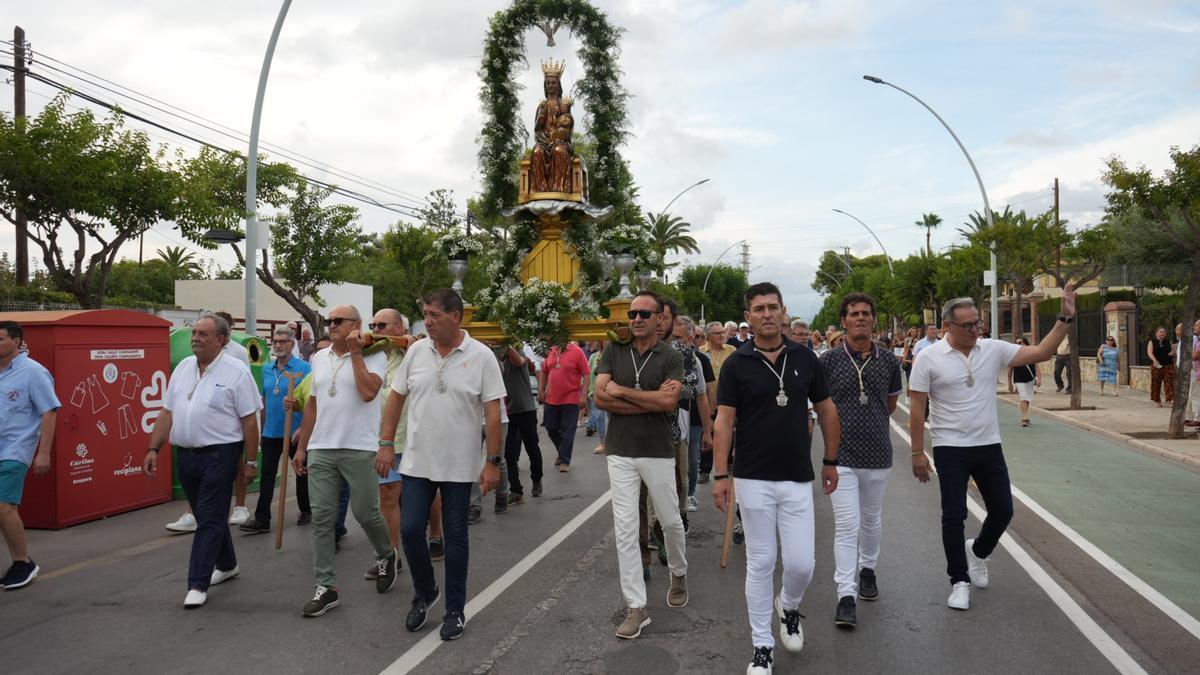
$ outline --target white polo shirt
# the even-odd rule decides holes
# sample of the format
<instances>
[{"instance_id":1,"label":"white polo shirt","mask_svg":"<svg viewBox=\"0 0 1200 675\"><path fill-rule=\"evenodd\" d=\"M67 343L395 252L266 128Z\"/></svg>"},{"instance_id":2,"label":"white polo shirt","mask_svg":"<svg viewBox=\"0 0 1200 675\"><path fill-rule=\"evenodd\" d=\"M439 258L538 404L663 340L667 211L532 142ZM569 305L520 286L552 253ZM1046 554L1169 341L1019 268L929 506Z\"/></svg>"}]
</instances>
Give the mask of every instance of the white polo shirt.
<instances>
[{"instance_id":1,"label":"white polo shirt","mask_svg":"<svg viewBox=\"0 0 1200 675\"><path fill-rule=\"evenodd\" d=\"M462 343L443 358L436 350L432 339L424 339L412 345L391 384L392 390L407 397L405 407L409 411L406 449L399 470L403 474L439 482L476 482L483 467L478 425L484 414L484 403L503 398L506 392L497 358L490 348L464 333ZM445 392L438 391L439 380L445 384Z\"/></svg>"},{"instance_id":2,"label":"white polo shirt","mask_svg":"<svg viewBox=\"0 0 1200 675\"><path fill-rule=\"evenodd\" d=\"M227 355L235 358L243 363L248 367L250 366L250 356L248 350L242 344L235 342L231 337L223 348L223 352Z\"/></svg>"},{"instance_id":3,"label":"white polo shirt","mask_svg":"<svg viewBox=\"0 0 1200 675\"><path fill-rule=\"evenodd\" d=\"M172 444L187 448L196 448L219 444L242 442L244 438L241 419L258 411L261 407L261 397L248 366L222 352L201 376L195 355L189 356L178 364L171 376L164 400L164 409L172 414L172 424L169 439Z\"/></svg>"},{"instance_id":4,"label":"white polo shirt","mask_svg":"<svg viewBox=\"0 0 1200 675\"><path fill-rule=\"evenodd\" d=\"M313 354L311 358L312 395L317 401L317 415L314 428L308 445L309 449L349 449L377 452L383 402L385 398L382 383L386 380L388 356L383 350L363 358L369 372L380 376L381 390L372 401L364 402L358 391L354 375L352 359L348 351L339 357L330 347Z\"/></svg>"},{"instance_id":5,"label":"white polo shirt","mask_svg":"<svg viewBox=\"0 0 1200 675\"><path fill-rule=\"evenodd\" d=\"M933 446L981 446L1001 443L996 406L996 385L999 374L1015 357L1022 345L993 339L980 339L972 350L970 358L951 347L947 338L926 347L914 362L910 377L911 390L929 394L931 415L930 424ZM969 374L975 383L968 387Z\"/></svg>"}]
</instances>

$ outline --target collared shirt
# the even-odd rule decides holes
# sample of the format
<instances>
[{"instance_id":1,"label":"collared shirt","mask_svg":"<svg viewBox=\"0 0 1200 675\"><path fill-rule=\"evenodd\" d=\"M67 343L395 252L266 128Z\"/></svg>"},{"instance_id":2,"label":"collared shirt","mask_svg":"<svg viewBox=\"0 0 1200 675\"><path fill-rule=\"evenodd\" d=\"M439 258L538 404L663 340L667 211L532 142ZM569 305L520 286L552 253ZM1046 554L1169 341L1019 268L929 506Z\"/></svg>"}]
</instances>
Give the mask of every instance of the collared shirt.
<instances>
[{"instance_id":1,"label":"collared shirt","mask_svg":"<svg viewBox=\"0 0 1200 675\"><path fill-rule=\"evenodd\" d=\"M716 383L719 387L720 376L722 367L729 357L737 351L737 348L729 344L723 344L720 350L716 351L712 349L710 343L706 341L699 349L699 351L709 356L714 373Z\"/></svg>"},{"instance_id":2,"label":"collared shirt","mask_svg":"<svg viewBox=\"0 0 1200 675\"><path fill-rule=\"evenodd\" d=\"M444 357L438 352L432 339L421 340L412 346L391 384L393 390L406 397L405 407L410 409L406 449L399 470L402 474L438 482L474 482L478 480L484 461L480 445L479 424L484 417L484 404L504 397L506 393L500 367L492 350L463 331L462 342Z\"/></svg>"},{"instance_id":3,"label":"collared shirt","mask_svg":"<svg viewBox=\"0 0 1200 675\"><path fill-rule=\"evenodd\" d=\"M555 347L550 350L543 364L547 377L546 403L552 405L565 405L578 404L584 377L588 375L589 370L586 356L577 344L569 341L565 351Z\"/></svg>"},{"instance_id":4,"label":"collared shirt","mask_svg":"<svg viewBox=\"0 0 1200 675\"><path fill-rule=\"evenodd\" d=\"M339 356L330 347L314 353L311 363L312 371L311 396L317 400L317 416L311 438L308 445L309 449L350 449L377 452L383 400L379 393L370 401L364 401L358 390L354 370L353 358L348 351ZM381 384L387 375L387 354L381 351L363 357L368 372L380 376Z\"/></svg>"},{"instance_id":5,"label":"collared shirt","mask_svg":"<svg viewBox=\"0 0 1200 675\"><path fill-rule=\"evenodd\" d=\"M923 337L914 344L912 351L912 358L915 360L918 355L926 348L939 342L936 338L931 340L926 337Z\"/></svg>"},{"instance_id":6,"label":"collared shirt","mask_svg":"<svg viewBox=\"0 0 1200 675\"><path fill-rule=\"evenodd\" d=\"M288 381L284 373L292 373L307 376L311 371L311 366L293 355L281 370L278 366L276 360L272 360L262 371L262 394L265 401L265 422L262 432L262 437L273 438L282 438L284 434L286 417L282 402L287 395ZM293 411L292 428L293 433L300 428L302 421L302 407Z\"/></svg>"},{"instance_id":7,"label":"collared shirt","mask_svg":"<svg viewBox=\"0 0 1200 675\"><path fill-rule=\"evenodd\" d=\"M195 355L188 357L179 363L172 373L164 400L164 409L173 414L169 441L174 445L186 448L196 448L244 441L241 418L257 413L261 406L260 394L249 369L242 363L222 352L201 375Z\"/></svg>"},{"instance_id":8,"label":"collared shirt","mask_svg":"<svg viewBox=\"0 0 1200 675\"><path fill-rule=\"evenodd\" d=\"M512 364L506 355L500 355L499 360L506 391L508 414L515 414L536 411L537 407L537 401L532 391L530 367L533 363L531 357L523 349L522 354L528 363L519 367Z\"/></svg>"},{"instance_id":9,"label":"collared shirt","mask_svg":"<svg viewBox=\"0 0 1200 675\"><path fill-rule=\"evenodd\" d=\"M13 460L29 466L35 454L40 436L41 417L46 413L62 407L54 391L54 381L47 369L24 353L18 353L4 371L0 371L0 461Z\"/></svg>"},{"instance_id":10,"label":"collared shirt","mask_svg":"<svg viewBox=\"0 0 1200 675\"><path fill-rule=\"evenodd\" d=\"M388 353L386 377L379 395L381 405L385 405L391 390L390 384L402 365L406 352L405 350L393 347ZM394 452L398 455L404 452L406 447L407 435L408 407L406 406L402 411L400 418L394 431ZM383 430L381 421L381 436Z\"/></svg>"},{"instance_id":11,"label":"collared shirt","mask_svg":"<svg viewBox=\"0 0 1200 675\"><path fill-rule=\"evenodd\" d=\"M656 391L668 380L682 381L684 368L682 354L659 339L646 353L640 353L633 342L625 345L611 343L603 350L598 367L598 374L609 374L618 385L632 388L638 385L645 391ZM606 451L609 455L636 458L674 458L675 450L672 428L676 415L676 408L664 412L648 412L629 415L610 412L606 440Z\"/></svg>"},{"instance_id":12,"label":"collared shirt","mask_svg":"<svg viewBox=\"0 0 1200 675\"><path fill-rule=\"evenodd\" d=\"M893 451L890 438L888 399L900 395L903 388L900 361L890 352L873 345L872 352L865 358L857 352L852 352L844 342L842 348L829 350L819 358L828 380L830 395L837 408L841 427L841 439L837 458L840 466L867 469L884 469L892 467ZM862 402L860 395L866 395L866 403Z\"/></svg>"},{"instance_id":13,"label":"collared shirt","mask_svg":"<svg viewBox=\"0 0 1200 675\"><path fill-rule=\"evenodd\" d=\"M824 370L813 351L785 337L784 346L773 365L748 341L725 364L717 395L718 405L736 408L737 447L733 471L735 477L771 481L811 482L814 478L810 455L807 408L809 402L818 403L830 397ZM778 406L781 376L787 400L785 406Z\"/></svg>"},{"instance_id":14,"label":"collared shirt","mask_svg":"<svg viewBox=\"0 0 1200 675\"><path fill-rule=\"evenodd\" d=\"M230 338L222 350L223 353L243 363L248 367L250 366L250 358L248 350L244 346Z\"/></svg>"},{"instance_id":15,"label":"collared shirt","mask_svg":"<svg viewBox=\"0 0 1200 675\"><path fill-rule=\"evenodd\" d=\"M972 350L969 363L967 356L951 347L948 340L943 340L931 346L914 364L910 377L910 390L929 394L931 415L930 427L934 446L971 447L1001 443L997 416L995 388L1001 369L1006 368L1019 352L1021 345L994 339L980 339Z\"/></svg>"}]
</instances>

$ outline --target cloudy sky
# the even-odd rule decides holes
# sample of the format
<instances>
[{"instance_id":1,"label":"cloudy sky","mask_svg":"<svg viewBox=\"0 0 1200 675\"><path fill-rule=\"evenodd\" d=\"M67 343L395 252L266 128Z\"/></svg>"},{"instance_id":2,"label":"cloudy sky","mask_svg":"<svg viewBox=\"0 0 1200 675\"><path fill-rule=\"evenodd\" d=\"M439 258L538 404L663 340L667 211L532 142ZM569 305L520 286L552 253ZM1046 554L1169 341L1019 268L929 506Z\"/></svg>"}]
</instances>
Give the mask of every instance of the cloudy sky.
<instances>
[{"instance_id":1,"label":"cloudy sky","mask_svg":"<svg viewBox=\"0 0 1200 675\"><path fill-rule=\"evenodd\" d=\"M993 206L1040 211L1052 205L1052 180L1060 178L1062 214L1076 226L1096 222L1103 204L1102 159L1114 154L1161 171L1170 146L1200 143L1200 7L1191 2L1113 0L984 3L866 0L609 0L597 2L625 32L621 64L632 99L629 158L646 210L659 211L682 189L702 179L712 179L679 199L672 210L690 222L703 251L689 262L708 262L740 238L749 240L751 279L778 282L793 313L811 316L822 300L809 286L821 251L848 245L856 256L880 252L864 228L831 209L847 210L871 225L894 258L906 256L924 245L924 231L912 224L925 212L939 213L947 223L933 235L935 249L955 242L957 225L981 205L979 190L961 153L930 113L898 91L863 81L862 74L875 74L920 96L947 120L975 158ZM387 201L410 205L434 188L451 188L460 202L480 191L475 139L481 124L477 71L488 17L508 4L503 0L445 0L435 3L342 0L336 3L298 0L290 10L275 57L264 112L261 138L313 163L304 172ZM25 28L36 55L32 70L112 101L116 95L67 76L81 70L238 131L248 131L261 59L279 4L266 1L140 2L62 1L25 4L5 14ZM563 30L551 49L540 30L527 33L526 118L531 118L540 88L540 59L567 59L566 87L581 75L574 38ZM125 107L226 147L244 148L244 143L124 98ZM364 205L361 222L368 231L382 231L397 214ZM179 236L164 223L145 239L148 251L177 243ZM30 82L29 111L35 114L55 91L45 84ZM12 113L10 83L0 92L0 108ZM0 250L13 251L11 228L4 224ZM196 146L151 129L156 140ZM205 252L228 267L232 253Z\"/></svg>"}]
</instances>

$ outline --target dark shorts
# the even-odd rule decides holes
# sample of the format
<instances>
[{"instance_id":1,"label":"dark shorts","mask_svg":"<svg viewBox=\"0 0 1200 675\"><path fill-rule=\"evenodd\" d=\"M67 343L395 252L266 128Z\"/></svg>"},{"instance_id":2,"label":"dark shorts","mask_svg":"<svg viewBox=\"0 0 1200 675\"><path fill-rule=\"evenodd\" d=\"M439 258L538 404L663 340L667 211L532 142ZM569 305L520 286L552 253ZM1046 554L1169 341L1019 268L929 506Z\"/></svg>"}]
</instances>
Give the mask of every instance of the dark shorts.
<instances>
[{"instance_id":1,"label":"dark shorts","mask_svg":"<svg viewBox=\"0 0 1200 675\"><path fill-rule=\"evenodd\" d=\"M2 460L0 464L0 502L15 505L20 505L23 492L24 482L29 466L19 461L13 460Z\"/></svg>"}]
</instances>

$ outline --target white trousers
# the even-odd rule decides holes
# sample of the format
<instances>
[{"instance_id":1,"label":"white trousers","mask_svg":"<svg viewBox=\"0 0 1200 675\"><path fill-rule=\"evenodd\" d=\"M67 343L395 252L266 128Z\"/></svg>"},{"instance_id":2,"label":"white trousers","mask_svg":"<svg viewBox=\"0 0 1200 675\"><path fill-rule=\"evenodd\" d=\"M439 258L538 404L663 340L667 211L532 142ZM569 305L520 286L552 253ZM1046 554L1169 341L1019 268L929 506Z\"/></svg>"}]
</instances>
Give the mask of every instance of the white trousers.
<instances>
[{"instance_id":1,"label":"white trousers","mask_svg":"<svg viewBox=\"0 0 1200 675\"><path fill-rule=\"evenodd\" d=\"M781 593L783 607L790 609L798 608L812 577L815 563L815 529L812 490L812 482L770 481L736 478L735 492L745 536L746 569L745 592L754 647L774 647L774 574L778 548L782 551L783 572Z\"/></svg>"},{"instance_id":2,"label":"white trousers","mask_svg":"<svg viewBox=\"0 0 1200 675\"><path fill-rule=\"evenodd\" d=\"M685 535L677 503L675 461L671 458L634 458L606 455L612 496L612 508L621 587L628 608L644 608L647 604L639 541L639 503L641 482L645 482L650 501L655 507L667 546L668 566L674 576L684 576L687 572Z\"/></svg>"},{"instance_id":3,"label":"white trousers","mask_svg":"<svg viewBox=\"0 0 1200 675\"><path fill-rule=\"evenodd\" d=\"M855 596L857 590L857 571L859 567L875 570L878 562L881 538L881 510L890 469L863 469L838 466L839 483L831 498L835 522L834 550L836 569L834 577L837 587L837 597Z\"/></svg>"},{"instance_id":4,"label":"white trousers","mask_svg":"<svg viewBox=\"0 0 1200 675\"><path fill-rule=\"evenodd\" d=\"M1200 380L1195 380L1195 372L1190 373L1190 379L1188 405L1185 417L1190 420L1196 421L1200 421ZM1194 363L1193 368L1198 367Z\"/></svg>"}]
</instances>

